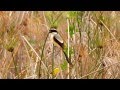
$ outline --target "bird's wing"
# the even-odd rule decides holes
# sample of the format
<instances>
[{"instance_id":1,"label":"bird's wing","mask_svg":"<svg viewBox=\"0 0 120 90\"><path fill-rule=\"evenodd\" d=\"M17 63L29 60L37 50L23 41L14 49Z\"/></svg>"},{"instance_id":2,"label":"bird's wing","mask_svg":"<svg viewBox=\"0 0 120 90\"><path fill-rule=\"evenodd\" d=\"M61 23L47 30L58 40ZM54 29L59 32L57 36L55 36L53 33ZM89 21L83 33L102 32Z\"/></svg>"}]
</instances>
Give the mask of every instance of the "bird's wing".
<instances>
[{"instance_id":1,"label":"bird's wing","mask_svg":"<svg viewBox=\"0 0 120 90\"><path fill-rule=\"evenodd\" d=\"M61 49L64 49L64 45L63 40L59 34L55 34L54 37L53 37L55 42L63 48ZM65 56L68 63L72 66L73 66L70 60L64 50L63 51L63 52Z\"/></svg>"},{"instance_id":2,"label":"bird's wing","mask_svg":"<svg viewBox=\"0 0 120 90\"><path fill-rule=\"evenodd\" d=\"M63 40L59 34L55 34L54 38L55 37L60 43L63 43Z\"/></svg>"},{"instance_id":3,"label":"bird's wing","mask_svg":"<svg viewBox=\"0 0 120 90\"><path fill-rule=\"evenodd\" d=\"M64 44L63 41L63 40L59 34L55 34L53 38L54 38L55 42L61 46L62 48Z\"/></svg>"}]
</instances>

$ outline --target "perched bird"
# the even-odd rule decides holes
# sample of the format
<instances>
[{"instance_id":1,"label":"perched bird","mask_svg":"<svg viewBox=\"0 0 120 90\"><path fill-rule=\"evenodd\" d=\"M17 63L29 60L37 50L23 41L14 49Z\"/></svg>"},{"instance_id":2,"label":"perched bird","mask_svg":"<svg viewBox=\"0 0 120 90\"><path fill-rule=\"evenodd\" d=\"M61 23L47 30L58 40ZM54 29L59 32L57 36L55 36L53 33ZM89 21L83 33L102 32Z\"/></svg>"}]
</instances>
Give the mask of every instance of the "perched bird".
<instances>
[{"instance_id":1,"label":"perched bird","mask_svg":"<svg viewBox=\"0 0 120 90\"><path fill-rule=\"evenodd\" d=\"M57 32L56 28L51 28L49 31L49 33L51 37L51 39L54 44L55 45L56 45L61 47L64 54L68 63L72 66L73 66L65 51L64 50L65 47L64 44L63 40L59 33Z\"/></svg>"}]
</instances>

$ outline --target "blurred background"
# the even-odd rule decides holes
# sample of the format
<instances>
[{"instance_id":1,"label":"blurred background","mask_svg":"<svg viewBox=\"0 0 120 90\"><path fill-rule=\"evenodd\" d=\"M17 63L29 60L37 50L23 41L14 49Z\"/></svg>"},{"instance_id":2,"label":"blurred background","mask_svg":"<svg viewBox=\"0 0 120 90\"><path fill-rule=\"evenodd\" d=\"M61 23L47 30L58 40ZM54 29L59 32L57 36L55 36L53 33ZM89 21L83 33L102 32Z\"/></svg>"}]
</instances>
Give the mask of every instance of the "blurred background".
<instances>
[{"instance_id":1,"label":"blurred background","mask_svg":"<svg viewBox=\"0 0 120 90\"><path fill-rule=\"evenodd\" d=\"M120 29L119 31L120 25L120 11L0 11L0 78L3 79L60 79L93 79L116 78L120 78L120 67L119 63L120 59ZM53 45L50 40L48 34L50 27L54 27L52 26L57 27L57 30L63 39L66 46L66 53L68 53L72 63L73 63L73 67L71 69L65 59L65 57L60 47L56 47L55 46L53 50Z\"/></svg>"}]
</instances>

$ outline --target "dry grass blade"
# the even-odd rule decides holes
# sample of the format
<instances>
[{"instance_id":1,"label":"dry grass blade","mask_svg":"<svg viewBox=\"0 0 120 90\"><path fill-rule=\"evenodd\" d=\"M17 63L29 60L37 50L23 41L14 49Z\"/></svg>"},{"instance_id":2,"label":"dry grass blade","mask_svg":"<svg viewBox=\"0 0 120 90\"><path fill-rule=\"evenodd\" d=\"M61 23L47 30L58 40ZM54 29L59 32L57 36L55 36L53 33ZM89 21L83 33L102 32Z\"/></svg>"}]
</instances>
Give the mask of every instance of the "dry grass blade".
<instances>
[{"instance_id":1,"label":"dry grass blade","mask_svg":"<svg viewBox=\"0 0 120 90\"><path fill-rule=\"evenodd\" d=\"M36 63L41 59L38 54L35 50L30 44L24 36L22 36L22 37L31 48L36 55L36 56L40 59L36 61ZM46 70L47 72L48 70L46 66L43 62L44 61L41 61L43 65Z\"/></svg>"}]
</instances>

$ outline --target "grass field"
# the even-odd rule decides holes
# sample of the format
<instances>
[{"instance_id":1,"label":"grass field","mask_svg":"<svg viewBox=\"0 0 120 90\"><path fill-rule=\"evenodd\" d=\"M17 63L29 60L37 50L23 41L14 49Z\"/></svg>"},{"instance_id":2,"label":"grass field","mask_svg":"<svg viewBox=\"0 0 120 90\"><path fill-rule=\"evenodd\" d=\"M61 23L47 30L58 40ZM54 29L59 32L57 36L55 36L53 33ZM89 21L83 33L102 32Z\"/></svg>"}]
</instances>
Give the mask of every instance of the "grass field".
<instances>
[{"instance_id":1,"label":"grass field","mask_svg":"<svg viewBox=\"0 0 120 90\"><path fill-rule=\"evenodd\" d=\"M120 11L0 11L0 78L3 79L116 79L120 78L120 49ZM54 46L50 39L50 37L48 34L51 27L57 27L57 30L63 39L66 47L65 51L68 55L74 67L72 67L66 62L65 57L60 47Z\"/></svg>"}]
</instances>

